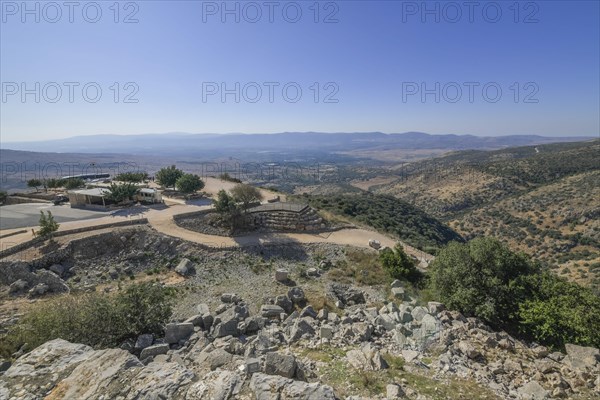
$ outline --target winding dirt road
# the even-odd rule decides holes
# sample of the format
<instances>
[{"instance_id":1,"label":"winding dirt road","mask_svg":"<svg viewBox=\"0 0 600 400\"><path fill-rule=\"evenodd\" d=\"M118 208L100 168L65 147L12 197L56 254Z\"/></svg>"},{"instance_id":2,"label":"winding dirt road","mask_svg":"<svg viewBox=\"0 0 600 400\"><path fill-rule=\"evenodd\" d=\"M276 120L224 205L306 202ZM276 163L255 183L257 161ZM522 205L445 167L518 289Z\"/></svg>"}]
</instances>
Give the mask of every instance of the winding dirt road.
<instances>
[{"instance_id":1,"label":"winding dirt road","mask_svg":"<svg viewBox=\"0 0 600 400\"><path fill-rule=\"evenodd\" d=\"M170 201L171 207L133 207L129 209L119 211L107 216L94 219L67 222L60 224L59 231L69 230L83 227L96 226L117 222L143 218L147 218L150 227L163 234L211 247L259 246L271 244L300 243L304 244L315 243L328 243L366 248L370 248L368 244L370 239L378 240L382 246L394 247L397 241L377 232L365 229L344 229L337 231L317 234L313 233L253 233L245 236L231 237L203 234L182 228L175 224L173 216L209 209L213 206L207 202L201 205L179 204ZM17 229L0 231L0 236L23 230L27 232L0 239L0 248L3 250L32 239L31 230L39 227L27 227ZM215 195L220 189L229 189L233 184L208 177L204 191L211 195ZM416 257L424 263L433 257L417 249L402 243L407 253ZM76 233L77 238L97 235L98 231ZM262 190L265 199L273 197L275 193ZM68 239L71 235L63 237Z\"/></svg>"}]
</instances>

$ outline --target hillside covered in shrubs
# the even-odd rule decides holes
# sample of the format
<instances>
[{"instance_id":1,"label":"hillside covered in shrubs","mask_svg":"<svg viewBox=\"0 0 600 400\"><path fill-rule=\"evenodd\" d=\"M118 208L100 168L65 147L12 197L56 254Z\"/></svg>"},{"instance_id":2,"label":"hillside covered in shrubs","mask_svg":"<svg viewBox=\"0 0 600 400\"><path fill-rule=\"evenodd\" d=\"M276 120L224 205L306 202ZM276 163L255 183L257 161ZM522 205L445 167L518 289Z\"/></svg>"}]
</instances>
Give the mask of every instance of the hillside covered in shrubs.
<instances>
[{"instance_id":1,"label":"hillside covered in shrubs","mask_svg":"<svg viewBox=\"0 0 600 400\"><path fill-rule=\"evenodd\" d=\"M358 194L346 194L302 196L302 200L309 202L312 207L350 218L354 222L366 225L380 231L389 233L412 246L433 254L442 246L452 241L463 241L461 236L442 222L416 207L406 202L389 195L372 194L368 192L363 192Z\"/></svg>"}]
</instances>

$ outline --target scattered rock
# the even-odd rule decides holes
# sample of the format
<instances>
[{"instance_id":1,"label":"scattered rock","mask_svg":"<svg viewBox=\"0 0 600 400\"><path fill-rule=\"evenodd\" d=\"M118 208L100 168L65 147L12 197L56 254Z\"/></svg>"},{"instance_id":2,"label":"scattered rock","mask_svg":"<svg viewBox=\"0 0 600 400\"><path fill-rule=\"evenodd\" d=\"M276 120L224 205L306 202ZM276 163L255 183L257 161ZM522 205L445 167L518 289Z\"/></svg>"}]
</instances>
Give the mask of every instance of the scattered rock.
<instances>
[{"instance_id":1,"label":"scattered rock","mask_svg":"<svg viewBox=\"0 0 600 400\"><path fill-rule=\"evenodd\" d=\"M306 300L304 291L299 287L294 287L289 290L287 296L288 294L289 299L295 304L302 304Z\"/></svg>"},{"instance_id":2,"label":"scattered rock","mask_svg":"<svg viewBox=\"0 0 600 400\"><path fill-rule=\"evenodd\" d=\"M254 394L257 400L275 400L279 399L312 400L335 400L336 397L332 388L328 386L317 383L309 383L297 381L279 376L267 375L260 373L254 373L250 381L250 387Z\"/></svg>"},{"instance_id":3,"label":"scattered rock","mask_svg":"<svg viewBox=\"0 0 600 400\"><path fill-rule=\"evenodd\" d=\"M237 304L240 300L239 296L237 294L233 293L225 293L221 295L221 300L223 303L230 304L232 303Z\"/></svg>"},{"instance_id":4,"label":"scattered rock","mask_svg":"<svg viewBox=\"0 0 600 400\"><path fill-rule=\"evenodd\" d=\"M480 356L481 354L472 344L466 341L460 341L458 345L459 350L470 359L474 359Z\"/></svg>"},{"instance_id":5,"label":"scattered rock","mask_svg":"<svg viewBox=\"0 0 600 400\"><path fill-rule=\"evenodd\" d=\"M521 399L526 400L543 400L548 398L548 392L536 381L532 381L525 384L525 385L518 389L519 394Z\"/></svg>"},{"instance_id":6,"label":"scattered rock","mask_svg":"<svg viewBox=\"0 0 600 400\"><path fill-rule=\"evenodd\" d=\"M135 343L134 348L136 351L140 351L152 345L154 340L153 335L151 334L143 334L139 336L138 337Z\"/></svg>"},{"instance_id":7,"label":"scattered rock","mask_svg":"<svg viewBox=\"0 0 600 400\"><path fill-rule=\"evenodd\" d=\"M388 368L388 366L378 350L373 347L371 343L367 343L359 349L351 350L346 354L347 361L356 369L368 371L376 371Z\"/></svg>"},{"instance_id":8,"label":"scattered rock","mask_svg":"<svg viewBox=\"0 0 600 400\"><path fill-rule=\"evenodd\" d=\"M167 324L165 331L165 339L166 343L173 344L179 343L179 341L187 339L194 331L194 324L187 322L189 323L175 323Z\"/></svg>"},{"instance_id":9,"label":"scattered rock","mask_svg":"<svg viewBox=\"0 0 600 400\"><path fill-rule=\"evenodd\" d=\"M266 304L261 306L261 316L262 316L266 318L270 318L279 317L280 315L285 313L285 310L281 307L277 305L272 305Z\"/></svg>"},{"instance_id":10,"label":"scattered rock","mask_svg":"<svg viewBox=\"0 0 600 400\"><path fill-rule=\"evenodd\" d=\"M386 387L386 399L389 400L394 400L399 399L405 396L405 394L400 385L396 384L388 384Z\"/></svg>"},{"instance_id":11,"label":"scattered rock","mask_svg":"<svg viewBox=\"0 0 600 400\"><path fill-rule=\"evenodd\" d=\"M44 283L40 283L36 285L36 286L29 290L28 295L31 297L35 297L44 295L45 293L49 291L49 286Z\"/></svg>"},{"instance_id":12,"label":"scattered rock","mask_svg":"<svg viewBox=\"0 0 600 400\"><path fill-rule=\"evenodd\" d=\"M149 346L147 347L142 350L140 356L140 360L143 360L149 357L153 357L162 354L167 354L167 353L170 349L168 344L155 344L157 345Z\"/></svg>"},{"instance_id":13,"label":"scattered rock","mask_svg":"<svg viewBox=\"0 0 600 400\"><path fill-rule=\"evenodd\" d=\"M57 275L57 276L62 277L63 273L64 275L65 270L64 266L60 264L54 264L49 267L49 270Z\"/></svg>"},{"instance_id":14,"label":"scattered rock","mask_svg":"<svg viewBox=\"0 0 600 400\"><path fill-rule=\"evenodd\" d=\"M590 347L585 347L572 344L566 344L565 347L568 356L564 359L574 368L580 369L584 369L588 368L591 369L595 367L600 361L600 350L596 348Z\"/></svg>"},{"instance_id":15,"label":"scattered rock","mask_svg":"<svg viewBox=\"0 0 600 400\"><path fill-rule=\"evenodd\" d=\"M288 296L284 295L280 295L275 298L275 305L279 306L287 313L293 312L292 311L294 307L294 306L292 302Z\"/></svg>"},{"instance_id":16,"label":"scattered rock","mask_svg":"<svg viewBox=\"0 0 600 400\"><path fill-rule=\"evenodd\" d=\"M24 280L20 279L10 284L9 291L10 294L18 293L24 291L28 286L28 282Z\"/></svg>"},{"instance_id":17,"label":"scattered rock","mask_svg":"<svg viewBox=\"0 0 600 400\"><path fill-rule=\"evenodd\" d=\"M190 275L194 269L194 263L188 259L187 258L183 258L175 268L175 272L184 277Z\"/></svg>"},{"instance_id":18,"label":"scattered rock","mask_svg":"<svg viewBox=\"0 0 600 400\"><path fill-rule=\"evenodd\" d=\"M277 269L275 273L275 280L278 282L284 283L287 282L288 278L288 271L285 269Z\"/></svg>"},{"instance_id":19,"label":"scattered rock","mask_svg":"<svg viewBox=\"0 0 600 400\"><path fill-rule=\"evenodd\" d=\"M293 378L295 375L297 365L294 357L290 355L285 355L275 352L271 352L266 354L265 363L265 373L271 375L279 375L283 377L289 378Z\"/></svg>"},{"instance_id":20,"label":"scattered rock","mask_svg":"<svg viewBox=\"0 0 600 400\"><path fill-rule=\"evenodd\" d=\"M391 293L394 298L402 300L405 298L405 289L402 287L392 287L391 289Z\"/></svg>"}]
</instances>

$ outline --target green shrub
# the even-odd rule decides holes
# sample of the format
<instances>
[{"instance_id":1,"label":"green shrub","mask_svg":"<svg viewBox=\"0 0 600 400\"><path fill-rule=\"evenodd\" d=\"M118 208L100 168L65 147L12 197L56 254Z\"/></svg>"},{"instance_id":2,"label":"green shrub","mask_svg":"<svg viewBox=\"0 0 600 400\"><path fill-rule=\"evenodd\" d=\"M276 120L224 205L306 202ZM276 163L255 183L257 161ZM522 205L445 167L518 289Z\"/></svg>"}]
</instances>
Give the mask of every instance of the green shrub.
<instances>
[{"instance_id":1,"label":"green shrub","mask_svg":"<svg viewBox=\"0 0 600 400\"><path fill-rule=\"evenodd\" d=\"M24 317L15 326L11 327L5 337L0 337L4 345L0 347L1 355L7 357L26 343L25 350L28 351L50 340L61 338L72 342L86 344L96 348L116 347L127 339L134 338L143 333L152 333L158 335L163 334L163 326L169 319L172 313L172 290L148 283L132 285L114 295L96 293L59 296L34 305Z\"/></svg>"},{"instance_id":2,"label":"green shrub","mask_svg":"<svg viewBox=\"0 0 600 400\"><path fill-rule=\"evenodd\" d=\"M58 230L59 224L55 220L51 212L47 210L47 215L42 211L40 211L40 215L39 222L40 228L37 234L43 237L49 236L53 233Z\"/></svg>"},{"instance_id":3,"label":"green shrub","mask_svg":"<svg viewBox=\"0 0 600 400\"><path fill-rule=\"evenodd\" d=\"M600 299L592 290L567 281L547 271L542 272L538 265L531 263L523 254L515 254L495 239L487 238L477 238L465 244L452 243L446 248L442 250L431 266L431 282L432 288L438 299L446 304L448 308L458 310L469 316L476 316L497 327L509 330L554 348L561 348L567 343L600 347Z\"/></svg>"},{"instance_id":4,"label":"green shrub","mask_svg":"<svg viewBox=\"0 0 600 400\"><path fill-rule=\"evenodd\" d=\"M563 347L565 343L572 343L587 346L600 347L600 298L590 290L546 272L540 275L532 275L526 278L526 283L530 290L531 295L519 305L520 331L539 341L554 347Z\"/></svg>"},{"instance_id":5,"label":"green shrub","mask_svg":"<svg viewBox=\"0 0 600 400\"><path fill-rule=\"evenodd\" d=\"M125 182L130 182L137 183L142 182L148 179L148 175L147 172L139 171L141 172L127 172L118 174L115 178L116 181Z\"/></svg>"},{"instance_id":6,"label":"green shrub","mask_svg":"<svg viewBox=\"0 0 600 400\"><path fill-rule=\"evenodd\" d=\"M488 238L477 238L465 244L453 242L441 250L431 266L431 284L440 301L444 302L449 308L458 310L468 316L476 316L493 325L501 325L509 323L513 320L518 307L518 299L523 296L518 279L535 271L536 267L530 263L526 256L514 253L496 239Z\"/></svg>"},{"instance_id":7,"label":"green shrub","mask_svg":"<svg viewBox=\"0 0 600 400\"><path fill-rule=\"evenodd\" d=\"M186 194L191 194L197 191L202 189L205 185L198 175L192 174L183 174L177 179L176 183L176 187L179 192Z\"/></svg>"},{"instance_id":8,"label":"green shrub","mask_svg":"<svg viewBox=\"0 0 600 400\"><path fill-rule=\"evenodd\" d=\"M378 254L383 267L393 279L407 280L411 282L417 282L421 276L420 272L416 269L416 263L405 253L401 244L397 244L393 250L388 248L384 249Z\"/></svg>"}]
</instances>

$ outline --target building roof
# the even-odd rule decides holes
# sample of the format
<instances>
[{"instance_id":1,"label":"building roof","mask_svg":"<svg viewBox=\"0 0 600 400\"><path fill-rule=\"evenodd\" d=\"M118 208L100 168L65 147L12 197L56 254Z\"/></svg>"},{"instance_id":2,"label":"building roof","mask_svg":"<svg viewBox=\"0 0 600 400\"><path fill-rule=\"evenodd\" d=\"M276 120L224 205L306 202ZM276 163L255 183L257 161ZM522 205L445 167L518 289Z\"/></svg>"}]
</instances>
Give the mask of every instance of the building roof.
<instances>
[{"instance_id":1,"label":"building roof","mask_svg":"<svg viewBox=\"0 0 600 400\"><path fill-rule=\"evenodd\" d=\"M110 190L102 188L91 188L93 189L73 190L68 193L70 193L95 197L104 197L110 194Z\"/></svg>"},{"instance_id":2,"label":"building roof","mask_svg":"<svg viewBox=\"0 0 600 400\"><path fill-rule=\"evenodd\" d=\"M141 194L142 193L146 193L153 194L157 192L157 190L152 188L144 188L140 189Z\"/></svg>"}]
</instances>

